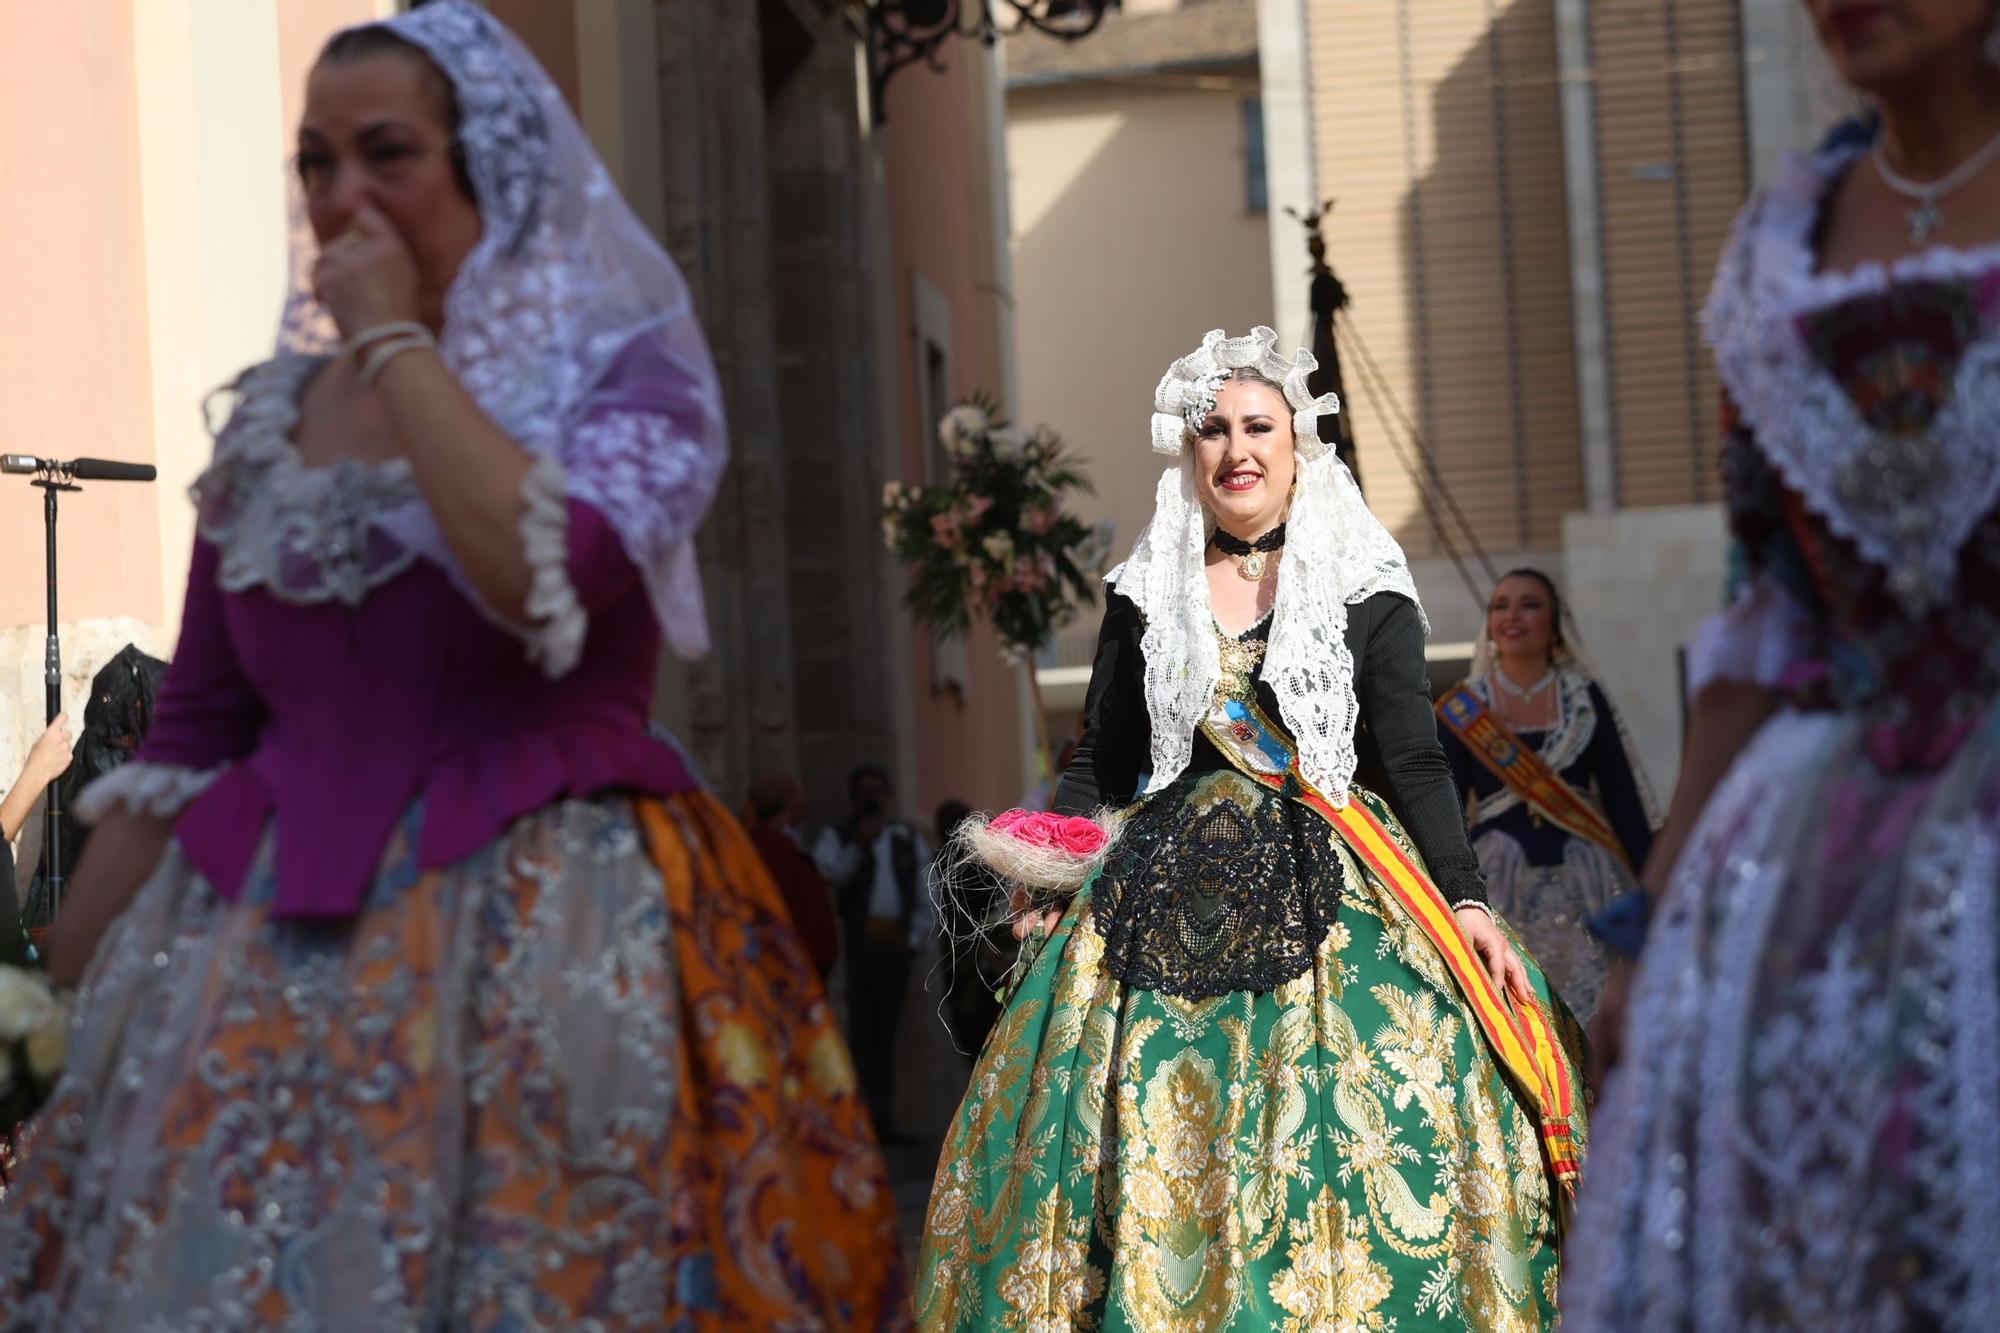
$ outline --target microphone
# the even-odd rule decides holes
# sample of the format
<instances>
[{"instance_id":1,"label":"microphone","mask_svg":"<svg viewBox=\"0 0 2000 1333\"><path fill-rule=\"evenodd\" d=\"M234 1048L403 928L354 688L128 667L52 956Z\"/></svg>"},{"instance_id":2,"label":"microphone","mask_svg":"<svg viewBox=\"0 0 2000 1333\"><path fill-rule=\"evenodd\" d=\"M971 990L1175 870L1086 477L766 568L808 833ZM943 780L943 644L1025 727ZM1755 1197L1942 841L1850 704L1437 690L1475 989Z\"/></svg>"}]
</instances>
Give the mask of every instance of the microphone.
<instances>
[{"instance_id":1,"label":"microphone","mask_svg":"<svg viewBox=\"0 0 2000 1333\"><path fill-rule=\"evenodd\" d=\"M0 474L21 474L59 473L73 480L150 482L156 479L157 469L152 465L91 458L79 458L66 462L27 455L8 454L0 456Z\"/></svg>"},{"instance_id":2,"label":"microphone","mask_svg":"<svg viewBox=\"0 0 2000 1333\"><path fill-rule=\"evenodd\" d=\"M156 479L157 471L153 465L89 458L77 458L68 464L69 472L76 480L149 482Z\"/></svg>"}]
</instances>

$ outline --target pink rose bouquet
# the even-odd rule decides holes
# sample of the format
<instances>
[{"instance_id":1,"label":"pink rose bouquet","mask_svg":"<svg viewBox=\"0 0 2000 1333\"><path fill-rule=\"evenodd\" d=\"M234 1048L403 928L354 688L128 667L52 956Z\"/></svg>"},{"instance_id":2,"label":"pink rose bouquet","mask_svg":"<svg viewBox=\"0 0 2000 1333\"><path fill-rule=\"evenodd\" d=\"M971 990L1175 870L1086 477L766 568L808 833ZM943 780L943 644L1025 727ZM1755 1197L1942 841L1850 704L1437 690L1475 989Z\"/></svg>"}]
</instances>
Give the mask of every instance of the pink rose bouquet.
<instances>
[{"instance_id":1,"label":"pink rose bouquet","mask_svg":"<svg viewBox=\"0 0 2000 1333\"><path fill-rule=\"evenodd\" d=\"M1013 808L983 823L976 819L968 820L960 832L971 854L1007 881L1054 897L1074 894L1100 866L1116 831L1117 817L1107 810L1097 819Z\"/></svg>"}]
</instances>

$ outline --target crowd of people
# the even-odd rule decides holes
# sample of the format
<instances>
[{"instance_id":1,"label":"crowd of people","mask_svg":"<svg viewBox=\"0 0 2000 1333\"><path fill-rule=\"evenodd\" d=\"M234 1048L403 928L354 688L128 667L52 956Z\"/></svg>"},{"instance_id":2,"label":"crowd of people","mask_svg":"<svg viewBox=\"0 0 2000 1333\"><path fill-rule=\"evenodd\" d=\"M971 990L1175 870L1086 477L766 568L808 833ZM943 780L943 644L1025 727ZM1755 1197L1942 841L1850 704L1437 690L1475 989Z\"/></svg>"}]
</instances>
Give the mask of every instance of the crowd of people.
<instances>
[{"instance_id":1,"label":"crowd of people","mask_svg":"<svg viewBox=\"0 0 2000 1333\"><path fill-rule=\"evenodd\" d=\"M1663 820L1553 577L1519 568L1496 582L1471 677L1433 701L1416 582L1319 427L1337 405L1267 330L1210 334L1159 381L1149 437L1164 466L1152 519L1108 584L1082 729L1041 820L940 808L930 831L904 820L886 768L856 767L843 814L810 839L797 775L758 776L736 817L648 725L657 653L707 647L693 540L728 454L720 388L680 273L618 195L566 102L523 45L479 5L440 0L334 36L312 69L297 133L307 220L273 357L245 372L202 478L181 637L170 666L128 649L98 673L79 740L57 719L0 805L9 842L52 783L83 821L44 953L74 1007L64 1073L30 1125L0 1209L0 1323L10 1328L1230 1330L1966 1330L2000 1327L1995 1131L2000 1045L2000 5L1992 0L1803 0L1831 67L1866 109L1749 201L1722 260L1703 322L1721 379L1732 598L1690 647L1691 731ZM906 1252L882 1145L898 1143L897 1053L918 960L949 936L973 957L942 1014L968 1060L913 1255ZM1043 838L1034 888L940 850Z\"/></svg>"}]
</instances>

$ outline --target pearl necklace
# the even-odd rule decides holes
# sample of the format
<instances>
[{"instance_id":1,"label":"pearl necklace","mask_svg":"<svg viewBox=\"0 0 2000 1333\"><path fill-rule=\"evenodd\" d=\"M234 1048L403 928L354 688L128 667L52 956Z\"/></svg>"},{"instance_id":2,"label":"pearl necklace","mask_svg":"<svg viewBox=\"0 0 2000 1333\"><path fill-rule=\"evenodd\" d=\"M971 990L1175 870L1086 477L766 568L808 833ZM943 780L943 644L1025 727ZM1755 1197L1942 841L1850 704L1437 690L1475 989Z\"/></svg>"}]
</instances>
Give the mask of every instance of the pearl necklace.
<instances>
[{"instance_id":1,"label":"pearl necklace","mask_svg":"<svg viewBox=\"0 0 2000 1333\"><path fill-rule=\"evenodd\" d=\"M1552 666L1543 677L1532 685L1524 687L1516 684L1503 671L1496 668L1492 674L1492 678L1501 689L1524 703L1531 702L1553 684L1557 678L1557 671Z\"/></svg>"},{"instance_id":2,"label":"pearl necklace","mask_svg":"<svg viewBox=\"0 0 2000 1333\"><path fill-rule=\"evenodd\" d=\"M1964 185L2000 156L2000 134L1996 134L1955 169L1935 181L1920 183L1905 177L1889 166L1879 137L1871 152L1872 161L1881 179L1891 189L1919 205L1905 214L1912 244L1922 245L1943 223L1941 201Z\"/></svg>"}]
</instances>

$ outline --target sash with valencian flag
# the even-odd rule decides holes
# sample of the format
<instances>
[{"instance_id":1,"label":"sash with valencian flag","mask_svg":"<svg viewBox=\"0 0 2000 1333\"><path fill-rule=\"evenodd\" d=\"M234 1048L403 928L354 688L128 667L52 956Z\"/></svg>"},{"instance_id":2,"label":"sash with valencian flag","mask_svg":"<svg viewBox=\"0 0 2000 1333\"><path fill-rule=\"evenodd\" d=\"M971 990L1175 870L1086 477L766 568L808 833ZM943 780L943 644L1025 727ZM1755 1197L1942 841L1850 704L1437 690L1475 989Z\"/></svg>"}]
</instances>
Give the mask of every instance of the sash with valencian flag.
<instances>
[{"instance_id":1,"label":"sash with valencian flag","mask_svg":"<svg viewBox=\"0 0 2000 1333\"><path fill-rule=\"evenodd\" d=\"M1525 744L1493 710L1462 684L1445 694L1436 705L1437 715L1473 755L1532 811L1572 834L1600 846L1629 870L1633 869L1623 845L1602 813L1559 775L1533 748Z\"/></svg>"},{"instance_id":2,"label":"sash with valencian flag","mask_svg":"<svg viewBox=\"0 0 2000 1333\"><path fill-rule=\"evenodd\" d=\"M1350 849L1377 878L1439 952L1493 1051L1516 1085L1532 1098L1551 1174L1569 1196L1575 1195L1580 1171L1579 1153L1571 1132L1577 1081L1571 1058L1558 1041L1550 1016L1536 999L1520 1000L1511 1007L1494 985L1443 896L1422 865L1372 809L1368 793L1357 791L1339 808L1302 778L1291 741L1253 704L1233 696L1217 704L1202 727L1222 755L1247 776L1298 801L1328 821Z\"/></svg>"}]
</instances>

